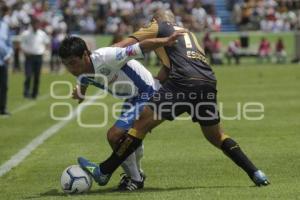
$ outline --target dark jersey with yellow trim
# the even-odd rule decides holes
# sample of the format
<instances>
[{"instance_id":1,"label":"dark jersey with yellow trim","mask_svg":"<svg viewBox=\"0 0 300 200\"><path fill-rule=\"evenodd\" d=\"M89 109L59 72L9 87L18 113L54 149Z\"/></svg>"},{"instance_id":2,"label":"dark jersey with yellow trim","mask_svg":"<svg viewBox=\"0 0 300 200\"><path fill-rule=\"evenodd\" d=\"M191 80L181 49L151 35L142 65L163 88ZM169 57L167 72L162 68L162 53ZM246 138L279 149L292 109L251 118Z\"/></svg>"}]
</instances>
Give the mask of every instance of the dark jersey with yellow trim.
<instances>
[{"instance_id":1,"label":"dark jersey with yellow trim","mask_svg":"<svg viewBox=\"0 0 300 200\"><path fill-rule=\"evenodd\" d=\"M169 79L174 80L178 84L183 86L190 87L207 84L216 86L216 79L214 73L211 68L207 61L206 57L203 50L199 44L195 35L191 32L188 32L184 34L184 36L180 37L175 45L169 47L167 46L156 49L155 52L162 62L164 66L170 68ZM183 28L169 22L162 22L158 23L154 19L149 26L142 28L136 32L129 36L139 41L151 38L155 38L166 37L172 35L175 30L179 30Z\"/></svg>"}]
</instances>

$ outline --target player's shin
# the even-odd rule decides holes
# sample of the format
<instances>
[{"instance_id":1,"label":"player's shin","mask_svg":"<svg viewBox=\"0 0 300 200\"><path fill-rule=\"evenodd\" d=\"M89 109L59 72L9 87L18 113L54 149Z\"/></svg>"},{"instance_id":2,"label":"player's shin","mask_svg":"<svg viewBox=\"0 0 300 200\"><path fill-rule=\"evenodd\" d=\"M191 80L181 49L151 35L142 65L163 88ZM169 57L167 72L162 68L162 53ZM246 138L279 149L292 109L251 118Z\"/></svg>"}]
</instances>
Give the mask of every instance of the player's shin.
<instances>
[{"instance_id":1,"label":"player's shin","mask_svg":"<svg viewBox=\"0 0 300 200\"><path fill-rule=\"evenodd\" d=\"M137 166L141 174L142 173L143 173L141 161L143 157L144 153L144 146L142 143L141 147L140 145L136 151L135 150L136 160Z\"/></svg>"},{"instance_id":2,"label":"player's shin","mask_svg":"<svg viewBox=\"0 0 300 200\"><path fill-rule=\"evenodd\" d=\"M109 158L105 161L100 164L100 169L102 173L107 174L111 174L120 166L122 162L126 160L126 158L130 155L141 145L143 137L138 137L136 133L136 130L132 129L130 129L127 134L124 134L118 142L113 152Z\"/></svg>"},{"instance_id":3,"label":"player's shin","mask_svg":"<svg viewBox=\"0 0 300 200\"><path fill-rule=\"evenodd\" d=\"M230 138L225 138L222 143L221 148L226 155L230 158L240 167L248 174L251 179L253 175L258 169L255 166L244 153L239 146L234 140Z\"/></svg>"},{"instance_id":4,"label":"player's shin","mask_svg":"<svg viewBox=\"0 0 300 200\"><path fill-rule=\"evenodd\" d=\"M136 162L136 151L127 157L127 158L121 165L123 169L127 176L136 181L142 181L142 179L140 175L139 169Z\"/></svg>"}]
</instances>

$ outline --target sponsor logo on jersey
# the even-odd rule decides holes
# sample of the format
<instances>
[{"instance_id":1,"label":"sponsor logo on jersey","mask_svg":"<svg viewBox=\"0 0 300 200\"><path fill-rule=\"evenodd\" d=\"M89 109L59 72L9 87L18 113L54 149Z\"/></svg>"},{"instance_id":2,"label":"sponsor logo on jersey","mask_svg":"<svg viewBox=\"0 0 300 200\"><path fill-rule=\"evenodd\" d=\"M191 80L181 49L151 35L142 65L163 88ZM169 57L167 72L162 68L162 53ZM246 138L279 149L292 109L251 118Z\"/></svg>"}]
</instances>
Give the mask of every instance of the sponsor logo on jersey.
<instances>
[{"instance_id":1,"label":"sponsor logo on jersey","mask_svg":"<svg viewBox=\"0 0 300 200\"><path fill-rule=\"evenodd\" d=\"M126 48L126 55L131 56L135 56L136 54L136 52L134 50L132 45L127 47Z\"/></svg>"}]
</instances>

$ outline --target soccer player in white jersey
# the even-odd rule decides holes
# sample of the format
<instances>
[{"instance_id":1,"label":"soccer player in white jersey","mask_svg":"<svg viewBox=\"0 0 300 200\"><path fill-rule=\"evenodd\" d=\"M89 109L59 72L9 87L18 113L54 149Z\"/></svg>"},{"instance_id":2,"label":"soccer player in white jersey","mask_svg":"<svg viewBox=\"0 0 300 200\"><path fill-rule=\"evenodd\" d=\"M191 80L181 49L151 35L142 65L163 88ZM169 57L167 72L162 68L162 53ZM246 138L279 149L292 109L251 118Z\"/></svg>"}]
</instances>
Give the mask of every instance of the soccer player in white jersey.
<instances>
[{"instance_id":1,"label":"soccer player in white jersey","mask_svg":"<svg viewBox=\"0 0 300 200\"><path fill-rule=\"evenodd\" d=\"M139 62L131 59L142 57L143 55L138 45L130 46L126 48L110 47L100 48L93 52L90 52L85 42L80 37L69 36L63 40L59 50L59 55L68 71L78 78L78 82L73 92L73 98L77 99L80 103L84 100L84 96L88 85L93 85L117 96L121 98L126 98L120 117L110 129L107 133L107 138L113 150L116 140L120 140L120 135L124 135L132 126L134 121L138 116L139 112L143 109L143 104L148 101L155 91L159 89L160 85L152 76L150 72ZM126 175L123 176L118 187L121 190L134 190L143 188L145 177L141 168L141 159L143 155L143 145L142 145L124 161L122 165ZM119 82L123 84L115 84Z\"/></svg>"}]
</instances>

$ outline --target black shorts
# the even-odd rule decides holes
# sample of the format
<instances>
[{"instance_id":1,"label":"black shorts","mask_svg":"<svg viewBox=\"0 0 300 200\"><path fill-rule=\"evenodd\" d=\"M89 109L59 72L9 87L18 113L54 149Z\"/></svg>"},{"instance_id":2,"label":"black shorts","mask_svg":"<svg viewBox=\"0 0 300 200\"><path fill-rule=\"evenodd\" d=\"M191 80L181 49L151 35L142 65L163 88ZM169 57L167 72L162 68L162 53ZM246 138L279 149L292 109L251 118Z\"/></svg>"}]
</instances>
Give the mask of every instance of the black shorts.
<instances>
[{"instance_id":1,"label":"black shorts","mask_svg":"<svg viewBox=\"0 0 300 200\"><path fill-rule=\"evenodd\" d=\"M192 118L193 122L198 122L202 126L209 126L217 124L220 122L219 112L217 106L217 91L214 86L208 85L200 85L196 87L181 87L177 85L173 81L169 80L152 96L149 102L149 105L156 114L159 119L164 119L172 121L175 118L184 113L188 113Z\"/></svg>"}]
</instances>

